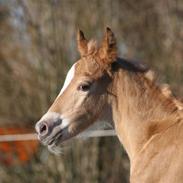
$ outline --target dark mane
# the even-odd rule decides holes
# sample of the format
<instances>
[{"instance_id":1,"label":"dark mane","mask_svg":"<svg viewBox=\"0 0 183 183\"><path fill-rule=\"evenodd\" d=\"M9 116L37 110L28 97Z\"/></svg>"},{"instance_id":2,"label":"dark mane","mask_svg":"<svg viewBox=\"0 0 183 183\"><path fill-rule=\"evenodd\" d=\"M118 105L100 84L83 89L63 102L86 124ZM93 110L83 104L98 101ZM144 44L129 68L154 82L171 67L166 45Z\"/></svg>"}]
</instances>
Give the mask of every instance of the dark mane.
<instances>
[{"instance_id":1,"label":"dark mane","mask_svg":"<svg viewBox=\"0 0 183 183\"><path fill-rule=\"evenodd\" d=\"M118 69L120 67L124 69L125 70L127 70L133 72L139 72L144 73L148 71L150 69L147 66L137 61L127 60L123 58L117 58L116 63L115 61L112 65L112 68L114 71Z\"/></svg>"}]
</instances>

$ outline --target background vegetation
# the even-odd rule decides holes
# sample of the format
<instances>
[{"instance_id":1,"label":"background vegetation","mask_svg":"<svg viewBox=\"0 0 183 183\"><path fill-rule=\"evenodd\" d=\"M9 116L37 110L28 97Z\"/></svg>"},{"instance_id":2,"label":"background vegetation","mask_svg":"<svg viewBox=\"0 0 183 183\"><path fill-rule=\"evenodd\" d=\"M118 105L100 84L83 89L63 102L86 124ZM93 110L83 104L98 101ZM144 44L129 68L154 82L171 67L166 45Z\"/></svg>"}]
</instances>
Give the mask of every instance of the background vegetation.
<instances>
[{"instance_id":1,"label":"background vegetation","mask_svg":"<svg viewBox=\"0 0 183 183\"><path fill-rule=\"evenodd\" d=\"M123 57L142 61L153 68L158 71L160 80L170 84L176 95L183 95L183 0L164 0L156 1L142 0L138 1L134 0L37 0L0 0L0 108L0 126L5 127L9 126L14 127L28 127L33 129L34 124L46 111L58 93L63 83L65 75L68 69L79 57L76 48L76 31L78 27L84 31L88 38L93 37L101 39L105 27L110 26L115 33L118 41L119 55ZM28 162L20 165L16 164L8 167L2 163L0 167L0 182L28 183L36 182L55 183L60 182L65 183L104 183L116 183L121 182L126 183L129 175L129 163L126 155L123 149L115 137L90 139L86 141L78 140L69 144L69 148L65 150L63 155L57 156L50 154L46 148L40 146L34 157Z\"/></svg>"}]
</instances>

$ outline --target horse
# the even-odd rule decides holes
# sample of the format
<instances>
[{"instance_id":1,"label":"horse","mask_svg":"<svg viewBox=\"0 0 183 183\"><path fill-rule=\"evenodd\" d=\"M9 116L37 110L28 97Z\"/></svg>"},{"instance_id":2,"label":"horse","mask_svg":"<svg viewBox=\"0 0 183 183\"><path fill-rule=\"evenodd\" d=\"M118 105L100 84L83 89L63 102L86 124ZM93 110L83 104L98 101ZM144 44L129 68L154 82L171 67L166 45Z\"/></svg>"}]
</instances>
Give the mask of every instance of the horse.
<instances>
[{"instance_id":1,"label":"horse","mask_svg":"<svg viewBox=\"0 0 183 183\"><path fill-rule=\"evenodd\" d=\"M49 109L37 123L35 127L40 141L45 145L47 145L50 149L76 136L98 121L106 121L113 126L120 141L124 147L130 159L130 183L183 183L183 177L183 106L182 102L173 96L170 89L166 85L162 85L157 82L152 70L140 64L118 57L117 48L117 42L114 34L111 29L107 27L102 41L99 46L95 40L87 40L81 30L78 30L77 37L77 45L80 55L80 59L73 64L66 77L65 83L59 94Z\"/></svg>"}]
</instances>

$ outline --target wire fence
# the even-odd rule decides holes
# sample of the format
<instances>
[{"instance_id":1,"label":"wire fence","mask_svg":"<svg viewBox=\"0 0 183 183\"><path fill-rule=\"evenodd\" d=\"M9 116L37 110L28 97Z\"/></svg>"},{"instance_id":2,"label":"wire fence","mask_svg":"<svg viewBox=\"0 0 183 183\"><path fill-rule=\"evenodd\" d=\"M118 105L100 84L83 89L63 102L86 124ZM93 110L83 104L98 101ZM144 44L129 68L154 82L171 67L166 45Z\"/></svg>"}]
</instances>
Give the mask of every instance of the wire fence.
<instances>
[{"instance_id":1,"label":"wire fence","mask_svg":"<svg viewBox=\"0 0 183 183\"><path fill-rule=\"evenodd\" d=\"M26 134L12 134L4 135L0 135L0 142L6 142L19 141L23 141L38 140L37 134L35 133L28 133ZM116 134L114 130L91 130L89 131L83 132L76 136L76 138L85 138L98 137L115 136L116 136Z\"/></svg>"}]
</instances>

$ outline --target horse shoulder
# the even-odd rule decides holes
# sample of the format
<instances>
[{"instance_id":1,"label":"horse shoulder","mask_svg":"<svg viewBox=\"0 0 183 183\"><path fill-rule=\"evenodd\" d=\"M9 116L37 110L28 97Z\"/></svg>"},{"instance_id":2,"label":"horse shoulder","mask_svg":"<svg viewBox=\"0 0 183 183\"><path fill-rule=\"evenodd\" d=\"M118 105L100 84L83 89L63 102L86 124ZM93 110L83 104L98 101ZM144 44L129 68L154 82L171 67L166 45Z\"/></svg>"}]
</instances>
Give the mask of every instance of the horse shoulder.
<instances>
[{"instance_id":1,"label":"horse shoulder","mask_svg":"<svg viewBox=\"0 0 183 183\"><path fill-rule=\"evenodd\" d=\"M132 159L131 174L131 183L141 182L146 183L160 183L158 182L165 183L181 183L183 179L183 141L182 143L183 135L183 120L180 120L182 121L173 126L165 132L162 134L160 133L153 136L134 159L133 161Z\"/></svg>"}]
</instances>

